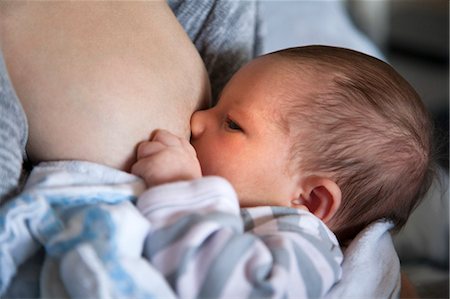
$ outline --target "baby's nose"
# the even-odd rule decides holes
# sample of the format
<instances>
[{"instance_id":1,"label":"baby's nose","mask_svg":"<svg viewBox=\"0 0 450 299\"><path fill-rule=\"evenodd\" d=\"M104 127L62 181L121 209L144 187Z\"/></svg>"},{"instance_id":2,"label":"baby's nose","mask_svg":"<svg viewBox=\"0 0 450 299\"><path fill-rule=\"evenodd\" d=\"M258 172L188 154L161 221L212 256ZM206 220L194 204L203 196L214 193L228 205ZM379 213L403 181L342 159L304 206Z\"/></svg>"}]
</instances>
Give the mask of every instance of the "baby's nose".
<instances>
[{"instance_id":1,"label":"baby's nose","mask_svg":"<svg viewBox=\"0 0 450 299\"><path fill-rule=\"evenodd\" d=\"M205 129L205 118L206 112L204 111L195 111L191 117L190 126L191 124L191 140L194 139L199 138L197 137L201 136Z\"/></svg>"}]
</instances>

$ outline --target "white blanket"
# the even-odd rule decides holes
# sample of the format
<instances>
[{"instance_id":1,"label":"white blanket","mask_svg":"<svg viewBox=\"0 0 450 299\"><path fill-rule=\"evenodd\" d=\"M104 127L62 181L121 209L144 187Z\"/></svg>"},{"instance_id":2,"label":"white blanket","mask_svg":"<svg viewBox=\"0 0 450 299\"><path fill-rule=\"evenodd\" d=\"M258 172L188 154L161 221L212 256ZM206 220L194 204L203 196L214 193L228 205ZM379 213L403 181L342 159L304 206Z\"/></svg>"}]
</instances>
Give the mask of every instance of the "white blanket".
<instances>
[{"instance_id":1,"label":"white blanket","mask_svg":"<svg viewBox=\"0 0 450 299\"><path fill-rule=\"evenodd\" d=\"M400 292L400 265L398 257L395 250L389 230L393 226L390 222L380 221L372 224L362 231L357 236L344 251L343 275L341 281L332 288L326 298L353 298L357 299L366 298L399 298Z\"/></svg>"}]
</instances>

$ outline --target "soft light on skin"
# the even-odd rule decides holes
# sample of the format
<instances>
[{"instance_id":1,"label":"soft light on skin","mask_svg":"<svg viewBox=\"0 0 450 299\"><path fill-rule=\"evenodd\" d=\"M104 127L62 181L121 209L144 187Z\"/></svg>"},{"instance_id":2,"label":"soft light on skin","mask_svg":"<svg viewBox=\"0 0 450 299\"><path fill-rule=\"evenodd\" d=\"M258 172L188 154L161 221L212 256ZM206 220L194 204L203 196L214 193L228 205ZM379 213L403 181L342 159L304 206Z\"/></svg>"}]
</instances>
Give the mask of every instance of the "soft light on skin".
<instances>
[{"instance_id":1,"label":"soft light on skin","mask_svg":"<svg viewBox=\"0 0 450 299\"><path fill-rule=\"evenodd\" d=\"M288 78L289 66L273 56L263 56L251 62L236 73L224 89L216 106L207 110L195 112L191 119L191 142L195 149L204 175L217 175L226 178L236 190L241 207L268 206L283 206L303 209L307 209L325 222L331 219L341 204L341 191L333 180L314 174L305 174L295 167L290 155L292 137L287 129L281 123L280 107L288 94L286 89L293 83ZM305 75L295 79L296 97L300 100L305 97L309 91L317 87L315 76Z\"/></svg>"},{"instance_id":2,"label":"soft light on skin","mask_svg":"<svg viewBox=\"0 0 450 299\"><path fill-rule=\"evenodd\" d=\"M276 100L280 95L276 87L283 78L281 74L277 75L276 62L268 57L253 61L238 72L224 89L216 106L210 109L194 113L191 119L192 143L197 152L202 169L203 175L218 175L227 178L237 191L241 206L277 205L282 206L290 206L292 200L298 197L301 192L297 184L298 176L289 170L289 151L290 147L289 136L278 124L279 118L278 104Z\"/></svg>"},{"instance_id":3,"label":"soft light on skin","mask_svg":"<svg viewBox=\"0 0 450 299\"><path fill-rule=\"evenodd\" d=\"M11 80L27 116L29 131L27 150L28 156L33 163L55 160L85 160L127 171L135 160L136 145L150 137L151 132L157 129L165 129L188 140L190 132L189 123L192 112L199 108L211 95L207 71L197 50L165 1L59 1L55 2L43 1L0 1L0 42Z\"/></svg>"}]
</instances>

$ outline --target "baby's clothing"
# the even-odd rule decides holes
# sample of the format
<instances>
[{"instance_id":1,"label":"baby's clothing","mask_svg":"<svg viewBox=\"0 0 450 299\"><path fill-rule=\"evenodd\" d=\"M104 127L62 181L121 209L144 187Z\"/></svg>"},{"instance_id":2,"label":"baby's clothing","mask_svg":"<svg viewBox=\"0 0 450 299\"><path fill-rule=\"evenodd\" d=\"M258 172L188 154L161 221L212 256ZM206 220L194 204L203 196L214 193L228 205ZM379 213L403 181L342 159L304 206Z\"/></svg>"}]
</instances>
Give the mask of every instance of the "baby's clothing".
<instances>
[{"instance_id":1,"label":"baby's clothing","mask_svg":"<svg viewBox=\"0 0 450 299\"><path fill-rule=\"evenodd\" d=\"M335 237L322 221L307 211L282 207L257 207L240 210L234 190L226 180L218 177L205 177L194 181L173 183L151 188L139 197L137 204L138 208L149 221L151 227L150 234L146 242L144 253L151 263L163 274L174 291L179 298L322 298L341 277L342 253Z\"/></svg>"},{"instance_id":2,"label":"baby's clothing","mask_svg":"<svg viewBox=\"0 0 450 299\"><path fill-rule=\"evenodd\" d=\"M27 297L41 297L61 298L65 297L92 298L175 298L164 279L142 256L142 248L150 226L131 202L146 188L142 181L135 176L97 164L86 162L53 162L41 164L33 169L23 192L3 205L0 211L0 295L4 295L19 266L23 263L41 247L45 247L45 260L43 266L33 268L41 273L34 276L39 278L40 289L26 278L18 274L14 287L6 295L10 297L20 297L20 289L38 290L37 294L26 294Z\"/></svg>"}]
</instances>

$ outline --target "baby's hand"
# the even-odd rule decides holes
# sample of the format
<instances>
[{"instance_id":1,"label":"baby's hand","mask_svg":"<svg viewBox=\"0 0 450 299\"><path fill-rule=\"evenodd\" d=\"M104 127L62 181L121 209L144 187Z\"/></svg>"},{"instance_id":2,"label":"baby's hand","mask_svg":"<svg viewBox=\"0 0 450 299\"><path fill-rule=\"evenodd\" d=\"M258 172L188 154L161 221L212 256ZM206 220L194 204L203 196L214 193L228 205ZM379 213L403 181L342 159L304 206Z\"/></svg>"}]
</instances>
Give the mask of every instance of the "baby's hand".
<instances>
[{"instance_id":1,"label":"baby's hand","mask_svg":"<svg viewBox=\"0 0 450 299\"><path fill-rule=\"evenodd\" d=\"M158 130L155 134L151 141L145 141L139 144L137 151L137 161L131 168L132 173L141 177L144 179L148 187L176 181L200 178L202 175L200 165L195 150L188 141L164 130Z\"/></svg>"}]
</instances>

